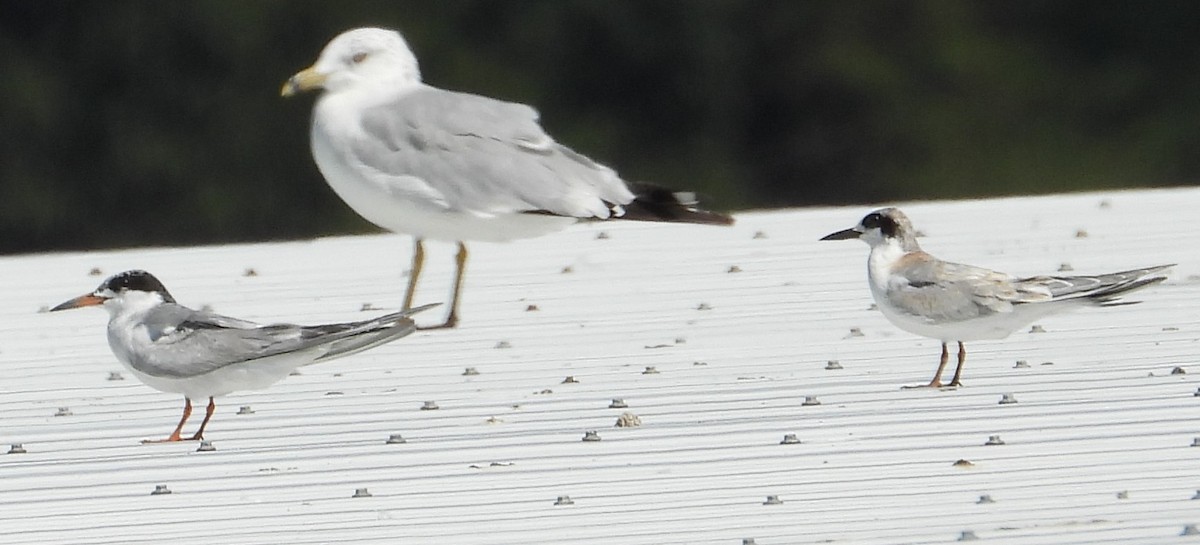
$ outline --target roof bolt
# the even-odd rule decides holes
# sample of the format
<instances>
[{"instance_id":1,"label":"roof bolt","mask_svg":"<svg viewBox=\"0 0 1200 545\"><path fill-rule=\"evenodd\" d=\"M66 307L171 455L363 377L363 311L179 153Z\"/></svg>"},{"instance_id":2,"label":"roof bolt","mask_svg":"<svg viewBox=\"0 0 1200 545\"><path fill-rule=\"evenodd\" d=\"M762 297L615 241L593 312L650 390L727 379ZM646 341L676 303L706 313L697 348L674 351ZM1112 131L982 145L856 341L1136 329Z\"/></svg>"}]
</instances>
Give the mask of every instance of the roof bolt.
<instances>
[{"instance_id":1,"label":"roof bolt","mask_svg":"<svg viewBox=\"0 0 1200 545\"><path fill-rule=\"evenodd\" d=\"M216 450L212 442L207 440L202 440L196 452L210 452Z\"/></svg>"},{"instance_id":2,"label":"roof bolt","mask_svg":"<svg viewBox=\"0 0 1200 545\"><path fill-rule=\"evenodd\" d=\"M763 502L763 505L777 505L785 503L776 495L768 495L765 502Z\"/></svg>"},{"instance_id":3,"label":"roof bolt","mask_svg":"<svg viewBox=\"0 0 1200 545\"><path fill-rule=\"evenodd\" d=\"M1025 360L1019 360L1015 362L1014 368L1028 368L1030 367L1029 363Z\"/></svg>"},{"instance_id":4,"label":"roof bolt","mask_svg":"<svg viewBox=\"0 0 1200 545\"><path fill-rule=\"evenodd\" d=\"M106 380L111 381L120 381L125 379L120 372L110 372Z\"/></svg>"},{"instance_id":5,"label":"roof bolt","mask_svg":"<svg viewBox=\"0 0 1200 545\"><path fill-rule=\"evenodd\" d=\"M57 410L54 416L58 417L65 416L70 416L73 414L69 407L61 407L57 409Z\"/></svg>"},{"instance_id":6,"label":"roof bolt","mask_svg":"<svg viewBox=\"0 0 1200 545\"><path fill-rule=\"evenodd\" d=\"M564 378L564 380L560 383L565 384L569 384L578 383L579 381L573 376L568 376Z\"/></svg>"},{"instance_id":7,"label":"roof bolt","mask_svg":"<svg viewBox=\"0 0 1200 545\"><path fill-rule=\"evenodd\" d=\"M963 530L957 541L964 541L979 540L978 536L971 530Z\"/></svg>"},{"instance_id":8,"label":"roof bolt","mask_svg":"<svg viewBox=\"0 0 1200 545\"><path fill-rule=\"evenodd\" d=\"M494 346L494 348L499 349L508 349L512 347L511 343L507 341L501 340Z\"/></svg>"},{"instance_id":9,"label":"roof bolt","mask_svg":"<svg viewBox=\"0 0 1200 545\"><path fill-rule=\"evenodd\" d=\"M406 439L403 438L401 434L391 434L387 440L385 444L402 444L406 443Z\"/></svg>"},{"instance_id":10,"label":"roof bolt","mask_svg":"<svg viewBox=\"0 0 1200 545\"><path fill-rule=\"evenodd\" d=\"M435 401L425 401L420 409L425 411L432 410L437 410L440 408Z\"/></svg>"},{"instance_id":11,"label":"roof bolt","mask_svg":"<svg viewBox=\"0 0 1200 545\"><path fill-rule=\"evenodd\" d=\"M601 438L596 431L586 431L582 441L587 442L594 442L601 441Z\"/></svg>"},{"instance_id":12,"label":"roof bolt","mask_svg":"<svg viewBox=\"0 0 1200 545\"><path fill-rule=\"evenodd\" d=\"M1059 272L1067 272L1074 271L1074 270L1070 263L1066 262L1062 263L1058 269Z\"/></svg>"},{"instance_id":13,"label":"roof bolt","mask_svg":"<svg viewBox=\"0 0 1200 545\"><path fill-rule=\"evenodd\" d=\"M985 494L980 496L976 503L979 504L988 504L995 503L995 501L989 494Z\"/></svg>"},{"instance_id":14,"label":"roof bolt","mask_svg":"<svg viewBox=\"0 0 1200 545\"><path fill-rule=\"evenodd\" d=\"M1196 392L1194 394L1193 393L1194 397L1200 397L1200 387L1198 387Z\"/></svg>"},{"instance_id":15,"label":"roof bolt","mask_svg":"<svg viewBox=\"0 0 1200 545\"><path fill-rule=\"evenodd\" d=\"M707 303L703 302L700 302L696 308L696 310L703 311L712 310L712 306Z\"/></svg>"},{"instance_id":16,"label":"roof bolt","mask_svg":"<svg viewBox=\"0 0 1200 545\"><path fill-rule=\"evenodd\" d=\"M1186 370L1182 367L1177 367L1173 368L1170 374L1173 375L1181 375L1186 374Z\"/></svg>"},{"instance_id":17,"label":"roof bolt","mask_svg":"<svg viewBox=\"0 0 1200 545\"><path fill-rule=\"evenodd\" d=\"M603 240L608 239L610 238L607 232L602 231L597 234L595 238L598 240Z\"/></svg>"},{"instance_id":18,"label":"roof bolt","mask_svg":"<svg viewBox=\"0 0 1200 545\"><path fill-rule=\"evenodd\" d=\"M1196 494L1190 499L1194 500L1200 500L1200 490L1197 490ZM20 445L15 445L18 446Z\"/></svg>"},{"instance_id":19,"label":"roof bolt","mask_svg":"<svg viewBox=\"0 0 1200 545\"><path fill-rule=\"evenodd\" d=\"M802 402L802 406L816 406L821 404L821 403L816 396L806 396L804 401Z\"/></svg>"},{"instance_id":20,"label":"roof bolt","mask_svg":"<svg viewBox=\"0 0 1200 545\"><path fill-rule=\"evenodd\" d=\"M791 444L799 444L802 442L798 438L796 434L793 433L785 434L783 440L779 443L784 445Z\"/></svg>"},{"instance_id":21,"label":"roof bolt","mask_svg":"<svg viewBox=\"0 0 1200 545\"><path fill-rule=\"evenodd\" d=\"M763 231L760 230L755 232L752 238L755 239L764 239L768 238L767 234Z\"/></svg>"},{"instance_id":22,"label":"roof bolt","mask_svg":"<svg viewBox=\"0 0 1200 545\"><path fill-rule=\"evenodd\" d=\"M475 376L480 374L478 370L474 367L467 367L462 374L462 376Z\"/></svg>"},{"instance_id":23,"label":"roof bolt","mask_svg":"<svg viewBox=\"0 0 1200 545\"><path fill-rule=\"evenodd\" d=\"M843 369L842 365L836 360L829 360L825 366L825 370L838 370Z\"/></svg>"},{"instance_id":24,"label":"roof bolt","mask_svg":"<svg viewBox=\"0 0 1200 545\"><path fill-rule=\"evenodd\" d=\"M245 415L254 414L254 412L249 405L245 406L241 406L236 414L241 415Z\"/></svg>"},{"instance_id":25,"label":"roof bolt","mask_svg":"<svg viewBox=\"0 0 1200 545\"><path fill-rule=\"evenodd\" d=\"M659 374L659 372L656 368L655 366L647 366L643 372L641 373L644 375Z\"/></svg>"},{"instance_id":26,"label":"roof bolt","mask_svg":"<svg viewBox=\"0 0 1200 545\"><path fill-rule=\"evenodd\" d=\"M558 506L563 505L573 505L574 503L570 496L566 495L562 495L557 497L556 502L555 500L554 505Z\"/></svg>"},{"instance_id":27,"label":"roof bolt","mask_svg":"<svg viewBox=\"0 0 1200 545\"><path fill-rule=\"evenodd\" d=\"M1117 498L1123 500L1127 499L1129 498L1129 494L1127 490L1122 490L1124 491L1119 491L1117 494Z\"/></svg>"},{"instance_id":28,"label":"roof bolt","mask_svg":"<svg viewBox=\"0 0 1200 545\"><path fill-rule=\"evenodd\" d=\"M22 444L12 444L9 451L6 453L11 454L23 454L27 452L25 448L24 448Z\"/></svg>"},{"instance_id":29,"label":"roof bolt","mask_svg":"<svg viewBox=\"0 0 1200 545\"><path fill-rule=\"evenodd\" d=\"M1006 444L999 435L990 435L988 439L985 443L986 446L1002 445Z\"/></svg>"},{"instance_id":30,"label":"roof bolt","mask_svg":"<svg viewBox=\"0 0 1200 545\"><path fill-rule=\"evenodd\" d=\"M91 276L100 276L104 273L103 272L99 267L94 267L89 270L88 275Z\"/></svg>"},{"instance_id":31,"label":"roof bolt","mask_svg":"<svg viewBox=\"0 0 1200 545\"><path fill-rule=\"evenodd\" d=\"M1078 229L1075 234L1076 239L1077 238L1087 238L1088 236L1088 232L1084 229Z\"/></svg>"},{"instance_id":32,"label":"roof bolt","mask_svg":"<svg viewBox=\"0 0 1200 545\"><path fill-rule=\"evenodd\" d=\"M526 312L529 312L540 311L539 305L535 304L530 304L525 308Z\"/></svg>"},{"instance_id":33,"label":"roof bolt","mask_svg":"<svg viewBox=\"0 0 1200 545\"><path fill-rule=\"evenodd\" d=\"M876 311L880 309L876 303L871 303L868 308L867 310L870 311Z\"/></svg>"},{"instance_id":34,"label":"roof bolt","mask_svg":"<svg viewBox=\"0 0 1200 545\"><path fill-rule=\"evenodd\" d=\"M372 497L372 495L367 488L363 487L364 488L356 488L354 493L352 497L354 498L367 497Z\"/></svg>"},{"instance_id":35,"label":"roof bolt","mask_svg":"<svg viewBox=\"0 0 1200 545\"><path fill-rule=\"evenodd\" d=\"M569 274L573 272L573 268L570 266L566 266L561 270L561 274Z\"/></svg>"},{"instance_id":36,"label":"roof bolt","mask_svg":"<svg viewBox=\"0 0 1200 545\"><path fill-rule=\"evenodd\" d=\"M624 400L620 398L614 398L608 407L609 408L627 408L628 406Z\"/></svg>"},{"instance_id":37,"label":"roof bolt","mask_svg":"<svg viewBox=\"0 0 1200 545\"><path fill-rule=\"evenodd\" d=\"M863 337L864 333L862 332L861 328L857 327L851 327L849 333L847 337Z\"/></svg>"},{"instance_id":38,"label":"roof bolt","mask_svg":"<svg viewBox=\"0 0 1200 545\"><path fill-rule=\"evenodd\" d=\"M1031 326L1029 333L1044 333L1047 331L1040 325L1036 324Z\"/></svg>"},{"instance_id":39,"label":"roof bolt","mask_svg":"<svg viewBox=\"0 0 1200 545\"><path fill-rule=\"evenodd\" d=\"M1002 394L1002 398L998 403L1002 405L1009 404L1015 404L1019 402L1016 399L1013 394L1009 393Z\"/></svg>"},{"instance_id":40,"label":"roof bolt","mask_svg":"<svg viewBox=\"0 0 1200 545\"><path fill-rule=\"evenodd\" d=\"M1200 447L1200 437L1195 437L1191 445L1193 447Z\"/></svg>"},{"instance_id":41,"label":"roof bolt","mask_svg":"<svg viewBox=\"0 0 1200 545\"><path fill-rule=\"evenodd\" d=\"M727 273L738 273L742 272L742 270L739 266L735 265L731 265L727 271Z\"/></svg>"},{"instance_id":42,"label":"roof bolt","mask_svg":"<svg viewBox=\"0 0 1200 545\"><path fill-rule=\"evenodd\" d=\"M742 545L757 545L755 539L756 538L744 538L742 541Z\"/></svg>"},{"instance_id":43,"label":"roof bolt","mask_svg":"<svg viewBox=\"0 0 1200 545\"><path fill-rule=\"evenodd\" d=\"M161 485L156 485L155 489L151 493L151 495L161 495L170 494L173 492L164 484L159 484Z\"/></svg>"},{"instance_id":44,"label":"roof bolt","mask_svg":"<svg viewBox=\"0 0 1200 545\"><path fill-rule=\"evenodd\" d=\"M953 467L968 468L974 467L974 463L968 460L964 459L959 459L952 464Z\"/></svg>"},{"instance_id":45,"label":"roof bolt","mask_svg":"<svg viewBox=\"0 0 1200 545\"><path fill-rule=\"evenodd\" d=\"M1195 524L1187 524L1183 530L1180 535L1183 536L1187 536L1200 535L1200 531Z\"/></svg>"}]
</instances>

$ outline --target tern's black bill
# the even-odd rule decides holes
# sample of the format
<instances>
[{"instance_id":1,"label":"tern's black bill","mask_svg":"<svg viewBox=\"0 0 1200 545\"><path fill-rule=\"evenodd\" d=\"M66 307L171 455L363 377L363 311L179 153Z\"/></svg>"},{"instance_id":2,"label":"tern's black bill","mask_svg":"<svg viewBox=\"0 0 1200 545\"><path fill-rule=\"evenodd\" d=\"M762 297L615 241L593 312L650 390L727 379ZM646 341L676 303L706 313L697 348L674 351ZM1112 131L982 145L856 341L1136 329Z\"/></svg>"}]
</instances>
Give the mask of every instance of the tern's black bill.
<instances>
[{"instance_id":1,"label":"tern's black bill","mask_svg":"<svg viewBox=\"0 0 1200 545\"><path fill-rule=\"evenodd\" d=\"M856 239L860 237L862 233L852 228L836 232L825 236L820 239L821 241L838 240Z\"/></svg>"}]
</instances>

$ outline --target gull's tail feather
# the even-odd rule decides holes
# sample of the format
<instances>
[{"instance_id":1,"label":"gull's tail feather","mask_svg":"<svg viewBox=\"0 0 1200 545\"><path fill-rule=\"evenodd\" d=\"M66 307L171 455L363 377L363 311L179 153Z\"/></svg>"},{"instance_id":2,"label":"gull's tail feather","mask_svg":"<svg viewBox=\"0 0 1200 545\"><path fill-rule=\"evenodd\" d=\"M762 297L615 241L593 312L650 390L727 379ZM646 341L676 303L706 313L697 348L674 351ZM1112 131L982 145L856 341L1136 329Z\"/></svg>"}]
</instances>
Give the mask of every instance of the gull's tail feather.
<instances>
[{"instance_id":1,"label":"gull's tail feather","mask_svg":"<svg viewBox=\"0 0 1200 545\"><path fill-rule=\"evenodd\" d=\"M1165 265L1092 276L1042 277L1043 284L1050 289L1054 300L1080 299L1099 306L1117 306L1137 303L1119 301L1121 296L1139 289L1162 282L1167 278L1157 274L1175 265L1173 264Z\"/></svg>"},{"instance_id":2,"label":"gull's tail feather","mask_svg":"<svg viewBox=\"0 0 1200 545\"><path fill-rule=\"evenodd\" d=\"M667 188L643 182L630 182L629 189L635 194L635 200L623 206L624 212L618 219L642 221L690 223L714 225L733 225L734 219L727 215L696 208L697 202L694 192L674 192Z\"/></svg>"}]
</instances>

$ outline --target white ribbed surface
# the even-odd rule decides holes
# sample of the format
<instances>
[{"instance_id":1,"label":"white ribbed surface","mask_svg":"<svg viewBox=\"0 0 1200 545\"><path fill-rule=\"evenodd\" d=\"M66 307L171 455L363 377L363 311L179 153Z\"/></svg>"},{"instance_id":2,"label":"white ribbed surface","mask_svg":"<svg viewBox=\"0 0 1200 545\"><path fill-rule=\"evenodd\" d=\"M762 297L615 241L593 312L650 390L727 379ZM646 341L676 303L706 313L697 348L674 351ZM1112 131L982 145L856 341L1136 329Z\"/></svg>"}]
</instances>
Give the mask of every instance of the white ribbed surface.
<instances>
[{"instance_id":1,"label":"white ribbed surface","mask_svg":"<svg viewBox=\"0 0 1200 545\"><path fill-rule=\"evenodd\" d=\"M873 310L865 280L866 246L859 242L816 242L820 236L855 224L869 207L746 213L733 228L623 224L584 225L549 237L501 245L473 244L460 329L423 332L367 353L312 368L269 389L221 398L208 434L218 451L195 452L197 444L140 445L140 438L166 436L179 416L183 399L107 375L120 369L104 341L105 312L84 310L50 314L37 311L92 289L108 274L131 268L150 269L185 304L254 320L312 323L357 319L394 308L401 298L409 241L399 234L325 239L308 242L0 257L0 275L8 285L0 337L0 543L160 543L703 544L877 543L946 543L968 530L991 543L1174 543L1187 524L1200 523L1200 449L1189 446L1200 433L1200 255L1194 248L1198 189L912 204L902 207L924 233L924 248L941 257L1023 274L1052 272L1068 261L1080 275L1177 261L1168 283L1135 294L1143 305L1089 310L1043 320L1046 332L968 345L967 387L956 391L900 390L901 385L927 382L937 362L938 343L899 332ZM448 287L452 247L434 244L420 301L440 301ZM607 409L612 398L624 398L643 426L614 429L620 409ZM3 455L11 443L23 443L28 453ZM785 433L796 433L803 444L779 445ZM602 442L581 442L586 430L598 430ZM384 444L392 433L404 434L407 444ZM1020 403L999 406L1002 393L1012 393ZM570 495L575 505L553 506L558 495ZM358 487L368 487L373 498L351 498ZM806 396L818 396L821 406L801 406ZM762 505L768 495L779 495L783 505ZM951 465L961 458L976 464L968 470ZM158 483L174 494L150 496ZM1008 444L983 446L991 434ZM429 399L441 410L418 410ZM845 369L824 370L832 358ZM360 312L365 302L385 310ZM1194 374L1170 375L1177 365ZM975 504L982 493L997 502Z\"/></svg>"}]
</instances>

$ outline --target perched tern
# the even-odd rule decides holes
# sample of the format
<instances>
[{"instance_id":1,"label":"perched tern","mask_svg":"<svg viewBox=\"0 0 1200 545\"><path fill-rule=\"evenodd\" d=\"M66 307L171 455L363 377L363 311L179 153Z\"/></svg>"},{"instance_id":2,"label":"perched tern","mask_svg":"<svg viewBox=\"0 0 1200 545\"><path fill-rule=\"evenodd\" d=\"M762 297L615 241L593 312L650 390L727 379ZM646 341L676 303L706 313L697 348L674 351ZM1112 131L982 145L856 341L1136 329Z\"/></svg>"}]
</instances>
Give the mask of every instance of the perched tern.
<instances>
[{"instance_id":1,"label":"perched tern","mask_svg":"<svg viewBox=\"0 0 1200 545\"><path fill-rule=\"evenodd\" d=\"M193 399L209 398L206 415L198 430L189 440L200 440L215 409L214 398L236 391L262 389L283 379L297 368L360 352L406 336L416 329L409 315L436 305L429 305L364 321L314 326L283 324L261 325L249 321L191 309L178 304L160 281L147 271L131 270L109 277L94 291L67 301L50 310L57 311L89 306L103 306L110 314L107 335L111 349L123 366L142 382L160 391L184 394L185 398L183 416L170 436L162 440L148 440L143 442L180 442L182 429L191 413Z\"/></svg>"},{"instance_id":2,"label":"perched tern","mask_svg":"<svg viewBox=\"0 0 1200 545\"><path fill-rule=\"evenodd\" d=\"M456 269L448 315L441 327L455 327L467 253L464 240L498 242L544 235L582 220L621 219L727 225L733 222L730 217L697 209L694 196L646 184L625 182L612 170L560 144L542 130L536 110L526 105L436 88L423 83L415 56L399 32L376 28L361 28L344 32L328 43L312 66L292 76L281 89L284 97L311 90L323 89L314 106L311 129L311 151L319 169L332 189L361 216L386 230L413 235L413 256L403 307L410 309L423 264L425 239L457 242Z\"/></svg>"},{"instance_id":3,"label":"perched tern","mask_svg":"<svg viewBox=\"0 0 1200 545\"><path fill-rule=\"evenodd\" d=\"M1156 274L1172 266L1166 265L1093 276L1040 276L1021 278L983 268L943 261L921 250L913 227L908 218L897 208L885 208L869 213L854 227L827 235L820 240L861 239L869 245L868 278L870 289L877 306L890 322L906 332L942 341L942 351L939 366L928 387L942 387L941 376L949 358L947 343L958 342L957 368L949 386L960 386L966 351L963 343L967 341L1001 339L1042 317L1081 306L1116 306L1135 303L1118 301L1121 295L1166 280Z\"/></svg>"}]
</instances>

